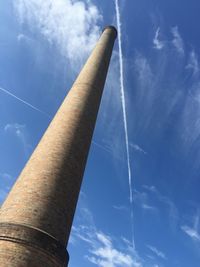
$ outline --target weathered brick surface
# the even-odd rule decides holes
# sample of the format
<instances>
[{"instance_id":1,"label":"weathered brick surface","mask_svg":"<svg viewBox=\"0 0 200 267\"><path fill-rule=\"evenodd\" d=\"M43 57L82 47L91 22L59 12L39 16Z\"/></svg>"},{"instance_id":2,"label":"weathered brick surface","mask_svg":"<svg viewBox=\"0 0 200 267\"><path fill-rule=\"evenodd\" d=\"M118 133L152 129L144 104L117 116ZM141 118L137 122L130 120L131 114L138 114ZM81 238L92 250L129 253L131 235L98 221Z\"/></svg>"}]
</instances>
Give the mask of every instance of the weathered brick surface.
<instances>
[{"instance_id":1,"label":"weathered brick surface","mask_svg":"<svg viewBox=\"0 0 200 267\"><path fill-rule=\"evenodd\" d=\"M40 251L55 259L54 260L54 261L65 264L65 267L68 260L68 254L64 245L62 244L52 236L45 232L40 230L40 229L29 226L31 225L26 225L10 223L0 223L0 240L3 241L8 241L13 243L17 243L24 246L29 247L32 249Z\"/></svg>"},{"instance_id":2,"label":"weathered brick surface","mask_svg":"<svg viewBox=\"0 0 200 267\"><path fill-rule=\"evenodd\" d=\"M114 42L116 35L116 31L112 28L108 27L104 31L99 41L74 84L31 157L16 182L10 193L1 208L0 213L0 222L26 224L42 230L48 233L60 241L63 245L67 245L79 193L85 166L93 132L104 85ZM53 266L49 257L44 265L46 254L38 256L34 249L31 249L24 246L5 241L0 241L0 267L5 266L14 266L18 267L35 266L45 266L49 267Z\"/></svg>"},{"instance_id":3,"label":"weathered brick surface","mask_svg":"<svg viewBox=\"0 0 200 267\"><path fill-rule=\"evenodd\" d=\"M38 250L27 246L24 246L21 244L5 241L0 241L0 266L3 267L41 267L39 266L46 267L67 267L62 264L49 255Z\"/></svg>"}]
</instances>

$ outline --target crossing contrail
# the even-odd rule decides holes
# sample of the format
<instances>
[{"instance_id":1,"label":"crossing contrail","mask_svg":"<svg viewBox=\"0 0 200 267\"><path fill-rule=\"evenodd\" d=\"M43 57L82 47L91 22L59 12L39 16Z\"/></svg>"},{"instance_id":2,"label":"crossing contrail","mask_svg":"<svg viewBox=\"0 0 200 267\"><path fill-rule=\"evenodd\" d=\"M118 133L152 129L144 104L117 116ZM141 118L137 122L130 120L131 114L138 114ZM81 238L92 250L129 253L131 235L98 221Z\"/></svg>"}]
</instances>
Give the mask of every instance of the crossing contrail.
<instances>
[{"instance_id":1,"label":"crossing contrail","mask_svg":"<svg viewBox=\"0 0 200 267\"><path fill-rule=\"evenodd\" d=\"M108 149L102 145L93 140L92 139L92 143L96 146L107 152L112 154L112 151Z\"/></svg>"},{"instance_id":2,"label":"crossing contrail","mask_svg":"<svg viewBox=\"0 0 200 267\"><path fill-rule=\"evenodd\" d=\"M14 98L24 104L28 106L34 110L41 113L46 116L50 117L48 114L34 106L22 99L18 97L12 93L5 89L1 87L0 86L0 90L10 96Z\"/></svg>"},{"instance_id":3,"label":"crossing contrail","mask_svg":"<svg viewBox=\"0 0 200 267\"><path fill-rule=\"evenodd\" d=\"M120 71L120 84L121 98L123 114L123 118L125 137L126 148L127 164L128 171L129 187L130 200L131 210L131 214L132 234L132 240L133 248L135 249L134 233L133 224L133 200L132 181L132 176L130 164L130 157L129 146L128 127L127 123L126 104L125 97L124 78L124 72L123 59L122 48L122 44L121 39L122 41L121 26L121 21L119 7L119 1L117 0L115 0L115 5L117 22L118 34L119 57Z\"/></svg>"}]
</instances>

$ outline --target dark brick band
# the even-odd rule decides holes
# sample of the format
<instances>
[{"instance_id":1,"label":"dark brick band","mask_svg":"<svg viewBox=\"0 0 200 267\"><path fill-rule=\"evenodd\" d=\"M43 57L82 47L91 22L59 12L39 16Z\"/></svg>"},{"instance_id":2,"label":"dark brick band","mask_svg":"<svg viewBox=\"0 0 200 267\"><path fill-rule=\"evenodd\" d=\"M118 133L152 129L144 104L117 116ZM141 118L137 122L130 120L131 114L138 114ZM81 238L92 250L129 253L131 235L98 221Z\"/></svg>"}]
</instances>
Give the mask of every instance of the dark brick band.
<instances>
[{"instance_id":1,"label":"dark brick band","mask_svg":"<svg viewBox=\"0 0 200 267\"><path fill-rule=\"evenodd\" d=\"M56 258L62 265L63 266L67 266L69 260L69 256L67 251L65 247L56 239L52 236L45 232L39 229L32 227L28 225L19 224L11 223L0 223L0 240L4 240L25 245L36 249L42 251L52 257Z\"/></svg>"}]
</instances>

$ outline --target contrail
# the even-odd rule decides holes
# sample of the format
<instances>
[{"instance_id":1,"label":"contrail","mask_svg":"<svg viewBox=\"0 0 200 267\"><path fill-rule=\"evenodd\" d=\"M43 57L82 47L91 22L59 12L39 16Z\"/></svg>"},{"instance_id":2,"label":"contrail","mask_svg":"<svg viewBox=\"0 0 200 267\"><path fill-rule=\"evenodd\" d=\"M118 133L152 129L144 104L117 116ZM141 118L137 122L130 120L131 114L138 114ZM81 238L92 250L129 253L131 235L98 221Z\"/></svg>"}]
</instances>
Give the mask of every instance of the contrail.
<instances>
[{"instance_id":1,"label":"contrail","mask_svg":"<svg viewBox=\"0 0 200 267\"><path fill-rule=\"evenodd\" d=\"M97 147L112 155L113 157L120 161L124 161L123 160L122 158L115 155L114 154L111 149L109 149L102 145L98 143L93 140L92 139L92 143Z\"/></svg>"},{"instance_id":2,"label":"contrail","mask_svg":"<svg viewBox=\"0 0 200 267\"><path fill-rule=\"evenodd\" d=\"M120 84L121 98L123 114L124 129L125 135L126 150L127 160L128 173L129 185L130 202L131 206L131 215L132 233L132 237L133 249L135 249L134 233L133 224L133 200L132 181L132 176L130 164L129 142L128 131L127 121L126 108L125 94L124 83L124 70L123 61L122 46L121 37L122 39L121 28L121 21L119 7L119 1L117 0L115 0L115 5L117 22L118 34L119 57L120 69Z\"/></svg>"},{"instance_id":3,"label":"contrail","mask_svg":"<svg viewBox=\"0 0 200 267\"><path fill-rule=\"evenodd\" d=\"M107 152L112 154L112 151L101 145L93 140L92 139L92 143L96 146Z\"/></svg>"},{"instance_id":4,"label":"contrail","mask_svg":"<svg viewBox=\"0 0 200 267\"><path fill-rule=\"evenodd\" d=\"M39 112L46 116L50 117L48 114L34 106L20 98L13 94L7 90L1 87L0 88L1 92L2 91L10 96L11 96L24 104L28 106L34 110Z\"/></svg>"}]
</instances>

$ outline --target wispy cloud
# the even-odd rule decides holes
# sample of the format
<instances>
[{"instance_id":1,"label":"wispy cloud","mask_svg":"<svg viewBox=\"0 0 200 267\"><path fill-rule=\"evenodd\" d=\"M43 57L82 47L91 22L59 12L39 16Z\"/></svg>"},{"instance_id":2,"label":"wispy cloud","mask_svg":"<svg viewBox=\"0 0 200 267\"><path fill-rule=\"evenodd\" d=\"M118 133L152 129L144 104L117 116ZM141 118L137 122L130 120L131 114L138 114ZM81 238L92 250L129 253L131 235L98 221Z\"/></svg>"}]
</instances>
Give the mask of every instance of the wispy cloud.
<instances>
[{"instance_id":1,"label":"wispy cloud","mask_svg":"<svg viewBox=\"0 0 200 267\"><path fill-rule=\"evenodd\" d=\"M170 219L169 221L172 228L174 229L177 225L179 217L178 209L177 208L173 201L167 196L164 195L160 193L156 187L151 185L150 186L146 185L143 185L143 187L144 189L152 194L154 194L159 202L163 204L167 207L168 213ZM146 199L147 197L148 196L144 193L142 193L146 195Z\"/></svg>"},{"instance_id":2,"label":"wispy cloud","mask_svg":"<svg viewBox=\"0 0 200 267\"><path fill-rule=\"evenodd\" d=\"M151 200L146 192L141 192L137 190L134 190L134 203L138 205L142 210L152 212L156 212L158 211L157 207L152 204L152 200Z\"/></svg>"},{"instance_id":3,"label":"wispy cloud","mask_svg":"<svg viewBox=\"0 0 200 267\"><path fill-rule=\"evenodd\" d=\"M135 88L135 99L137 99L132 107L134 111L133 114L140 114L140 117L133 117L132 122L135 131L142 132L146 129L151 125L154 125L150 122L154 116L155 108L156 108L155 101L156 97L159 93L159 88L158 84L162 78L162 67L163 63L160 64L160 71L155 75L152 65L151 59L146 57L137 51L135 55L134 65L134 69L133 73L135 80L136 85Z\"/></svg>"},{"instance_id":4,"label":"wispy cloud","mask_svg":"<svg viewBox=\"0 0 200 267\"><path fill-rule=\"evenodd\" d=\"M155 186L151 185L143 185L143 188L151 192L157 193L157 190Z\"/></svg>"},{"instance_id":5,"label":"wispy cloud","mask_svg":"<svg viewBox=\"0 0 200 267\"><path fill-rule=\"evenodd\" d=\"M116 210L125 212L129 212L128 208L126 206L120 205L116 206L118 205L114 205L113 208Z\"/></svg>"},{"instance_id":6,"label":"wispy cloud","mask_svg":"<svg viewBox=\"0 0 200 267\"><path fill-rule=\"evenodd\" d=\"M89 1L56 0L58 1L50 0L23 0L25 1L15 0L14 4L17 15L21 24L27 24L32 31L40 34L51 44L57 47L60 52L63 56L68 58L73 66L76 66L77 62L82 62L91 50L99 37L100 31L98 24L101 21L102 17L97 7ZM79 48L81 43L81 49Z\"/></svg>"},{"instance_id":7,"label":"wispy cloud","mask_svg":"<svg viewBox=\"0 0 200 267\"><path fill-rule=\"evenodd\" d=\"M91 224L83 225L84 224L72 228L72 236L70 239L71 244L76 246L80 241L84 242L88 247L87 251L90 252L85 255L85 259L96 265L100 267L115 267L119 266L134 267L143 267L139 257L135 251L133 250L131 242L124 238L117 239L117 243L120 243L120 247L116 246L115 242L114 242L112 237L102 232L97 229L94 223L89 223ZM79 242L75 242L78 238ZM89 212L88 208L86 212Z\"/></svg>"},{"instance_id":8,"label":"wispy cloud","mask_svg":"<svg viewBox=\"0 0 200 267\"><path fill-rule=\"evenodd\" d=\"M4 126L4 130L6 133L10 133L14 134L21 140L22 140L23 143L24 141L24 131L26 127L27 126L16 123L12 123L14 124L7 124Z\"/></svg>"},{"instance_id":9,"label":"wispy cloud","mask_svg":"<svg viewBox=\"0 0 200 267\"><path fill-rule=\"evenodd\" d=\"M163 49L165 45L164 41L161 41L160 38L160 28L158 28L155 33L154 39L153 40L153 44L154 46L153 47L158 50L162 50Z\"/></svg>"},{"instance_id":10,"label":"wispy cloud","mask_svg":"<svg viewBox=\"0 0 200 267\"><path fill-rule=\"evenodd\" d=\"M151 260L155 260L155 256L150 255L146 255L147 258ZM152 266L155 267L155 266L156 265Z\"/></svg>"},{"instance_id":11,"label":"wispy cloud","mask_svg":"<svg viewBox=\"0 0 200 267\"><path fill-rule=\"evenodd\" d=\"M48 0L44 1L40 0L23 0L25 1L16 0L14 3L15 11L21 25L26 25L30 31L28 36L23 33L23 26L18 38L19 42L29 39L37 38L40 41L39 44L44 41L64 57L68 69L68 73L75 70L76 73L82 65L99 38L102 30L99 25L102 23L102 16L101 12L95 4L95 1L87 1L79 0L75 1L71 0L56 0L58 1ZM102 133L101 135L105 141L99 140L93 141L94 145L111 154L115 160L124 160L124 146L121 145L121 139L122 131L120 125L122 119L121 114L120 94L118 89L119 67L118 53L115 49L113 53L109 71L106 83L106 89L104 93L100 110L99 122L97 127L102 128ZM116 134L116 120L119 126ZM35 47L32 43L33 49ZM38 54L36 55L40 58Z\"/></svg>"},{"instance_id":12,"label":"wispy cloud","mask_svg":"<svg viewBox=\"0 0 200 267\"><path fill-rule=\"evenodd\" d=\"M27 42L28 41L33 41L26 35L21 33L17 35L17 38L18 42L23 42L23 41Z\"/></svg>"},{"instance_id":13,"label":"wispy cloud","mask_svg":"<svg viewBox=\"0 0 200 267\"><path fill-rule=\"evenodd\" d=\"M138 53L137 52L135 59L135 69L138 79L141 84L141 85L150 87L149 86L152 81L153 75L152 69L150 63L147 58L143 57L143 55Z\"/></svg>"},{"instance_id":14,"label":"wispy cloud","mask_svg":"<svg viewBox=\"0 0 200 267\"><path fill-rule=\"evenodd\" d=\"M189 237L195 241L200 241L200 233L198 232L197 231L195 228L190 227L186 225L182 225L184 226L181 226L182 231L186 233Z\"/></svg>"},{"instance_id":15,"label":"wispy cloud","mask_svg":"<svg viewBox=\"0 0 200 267\"><path fill-rule=\"evenodd\" d=\"M168 258L166 256L165 253L162 252L155 247L150 245L147 245L147 246L156 256L161 258L165 260Z\"/></svg>"},{"instance_id":16,"label":"wispy cloud","mask_svg":"<svg viewBox=\"0 0 200 267\"><path fill-rule=\"evenodd\" d=\"M179 32L179 30L177 26L171 28L171 32L173 37L172 41L165 41L161 40L160 27L158 27L155 33L155 35L153 39L153 47L158 50L163 50L164 47L169 45L172 44L178 53L178 54L183 56L185 54L184 47L184 43L182 38Z\"/></svg>"},{"instance_id":17,"label":"wispy cloud","mask_svg":"<svg viewBox=\"0 0 200 267\"><path fill-rule=\"evenodd\" d=\"M4 126L4 131L5 133L13 135L19 139L23 146L24 152L26 156L28 156L31 148L31 145L28 143L27 138L27 132L26 125L24 125L16 123L9 123Z\"/></svg>"},{"instance_id":18,"label":"wispy cloud","mask_svg":"<svg viewBox=\"0 0 200 267\"><path fill-rule=\"evenodd\" d=\"M147 57L140 52L136 51L133 74L135 79L136 87L135 85L134 97L138 101L133 103L134 114L140 114L139 118L135 117L133 119L134 129L140 133L144 133L147 129L153 132L155 128L160 137L161 136L170 120L173 112L175 112L177 106L181 105L181 101L187 104L182 105L182 109L186 109L186 112L180 113L184 116L189 114L195 108L191 101L186 101L189 97L186 92L190 91L191 87L192 80L189 81L187 77L182 76L185 70L185 57L181 56L186 54L184 41L179 32L178 26L171 29L173 37L172 40L165 41L165 45L167 49L162 49L162 53L150 55ZM186 135L189 139L191 135L191 129L190 125L194 128L195 125L191 125L193 118L189 118L185 121L180 115L176 117L177 122L175 131L181 129L182 135ZM190 57L187 67L191 68L197 74L199 66L197 55L193 53ZM155 37L159 37L159 29L158 27ZM199 83L194 88L199 89ZM155 122L155 117L157 118L156 123ZM184 121L184 125L180 124ZM195 116L194 111L192 115ZM195 121L198 116L196 116Z\"/></svg>"},{"instance_id":19,"label":"wispy cloud","mask_svg":"<svg viewBox=\"0 0 200 267\"><path fill-rule=\"evenodd\" d=\"M139 145L131 143L130 144L130 145L134 150L144 154L146 155L148 153L146 151L142 149Z\"/></svg>"},{"instance_id":20,"label":"wispy cloud","mask_svg":"<svg viewBox=\"0 0 200 267\"><path fill-rule=\"evenodd\" d=\"M194 49L190 52L188 61L186 61L188 53L184 41L179 32L178 27L173 27L174 39L165 42L167 49L163 49L159 55L154 55L145 56L140 52L136 51L135 54L134 66L132 74L134 78L134 98L130 97L132 104L132 128L136 137L142 135L146 137L147 132L151 132L151 137L155 138L164 136L170 124L172 134L171 137L177 145L178 151L187 158L194 168L199 169L199 164L200 152L195 148L199 145L200 127L200 122L199 118L200 114L200 70L199 57L197 53ZM191 161L191 155L195 154L195 159ZM140 116L134 116L134 114L140 114ZM150 152L149 147L147 152Z\"/></svg>"},{"instance_id":21,"label":"wispy cloud","mask_svg":"<svg viewBox=\"0 0 200 267\"><path fill-rule=\"evenodd\" d=\"M191 227L187 225L183 225L181 226L181 230L190 237L193 241L198 241L199 243L200 239L199 224L200 219L200 215L199 210L196 215L192 218L193 223L193 227Z\"/></svg>"},{"instance_id":22,"label":"wispy cloud","mask_svg":"<svg viewBox=\"0 0 200 267\"><path fill-rule=\"evenodd\" d=\"M177 51L180 55L184 55L185 54L184 49L184 43L182 38L180 34L177 26L176 26L171 29L171 30L173 37L172 43L176 49Z\"/></svg>"},{"instance_id":23,"label":"wispy cloud","mask_svg":"<svg viewBox=\"0 0 200 267\"><path fill-rule=\"evenodd\" d=\"M193 73L193 75L195 75L199 73L200 69L198 57L194 50L193 49L190 53L189 57L189 61L186 67L186 69L191 69Z\"/></svg>"},{"instance_id":24,"label":"wispy cloud","mask_svg":"<svg viewBox=\"0 0 200 267\"><path fill-rule=\"evenodd\" d=\"M28 26L28 36L23 33L23 26L18 38L19 43L31 39L33 51L38 45L40 49L50 44L50 47L60 53L62 58L64 57L65 66L67 69L67 75L72 76L73 71L77 72L87 57L99 38L102 30L99 25L103 22L101 12L95 4L95 1L86 1L80 0L76 1L70 0L60 0L56 1L50 0L45 1L39 0L23 0L25 1L16 0L14 3L16 14L21 24ZM122 128L120 124L122 120L118 77L119 79L119 67L118 52L114 49L106 83L106 89L103 95L102 103L100 109L100 115L98 119L98 133L103 132L98 136L102 136L102 141L97 138L93 141L94 146L99 148L103 151L110 153L113 158L113 164L117 165L119 160L125 162L124 147L121 142L123 135ZM37 59L41 58L36 50ZM116 132L116 121L119 126ZM33 42L39 41L36 46ZM43 64L39 64L41 67Z\"/></svg>"},{"instance_id":25,"label":"wispy cloud","mask_svg":"<svg viewBox=\"0 0 200 267\"><path fill-rule=\"evenodd\" d=\"M164 195L160 193L156 187L151 185L152 186L143 185L143 189L144 188L148 191L156 195L157 199L167 205L169 209L171 217L173 217L177 218L178 216L178 212L176 207L174 203L169 197Z\"/></svg>"},{"instance_id":26,"label":"wispy cloud","mask_svg":"<svg viewBox=\"0 0 200 267\"><path fill-rule=\"evenodd\" d=\"M144 203L141 205L144 210L155 211L157 211L157 208L153 206L151 206L147 204Z\"/></svg>"},{"instance_id":27,"label":"wispy cloud","mask_svg":"<svg viewBox=\"0 0 200 267\"><path fill-rule=\"evenodd\" d=\"M99 246L98 247L94 247L91 251L92 256L87 256L87 259L91 262L100 267L105 267L124 266L130 267L133 266L142 266L138 263L134 263L132 257L128 254L124 253L120 251L115 248L112 241L110 237L100 232L96 233L96 240L99 244Z\"/></svg>"},{"instance_id":28,"label":"wispy cloud","mask_svg":"<svg viewBox=\"0 0 200 267\"><path fill-rule=\"evenodd\" d=\"M144 204L147 200L148 196L146 192L141 192L135 189L134 192L134 201L136 202L140 201L138 202Z\"/></svg>"},{"instance_id":29,"label":"wispy cloud","mask_svg":"<svg viewBox=\"0 0 200 267\"><path fill-rule=\"evenodd\" d=\"M159 261L152 257L148 259L148 257L142 258L137 251L133 249L132 241L123 236L114 236L103 231L97 228L95 222L94 217L87 204L87 198L85 194L81 191L81 200L79 203L76 219L72 231L70 239L70 245L76 247L80 245L86 248L85 259L90 262L97 266L102 267L144 267L142 266L154 267Z\"/></svg>"}]
</instances>

